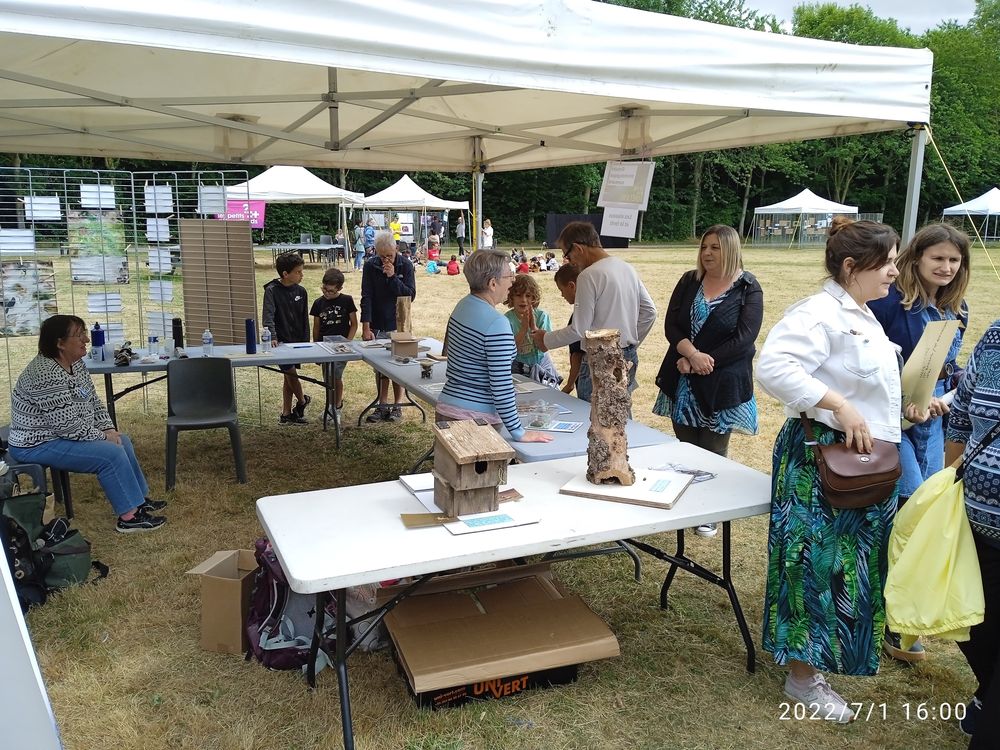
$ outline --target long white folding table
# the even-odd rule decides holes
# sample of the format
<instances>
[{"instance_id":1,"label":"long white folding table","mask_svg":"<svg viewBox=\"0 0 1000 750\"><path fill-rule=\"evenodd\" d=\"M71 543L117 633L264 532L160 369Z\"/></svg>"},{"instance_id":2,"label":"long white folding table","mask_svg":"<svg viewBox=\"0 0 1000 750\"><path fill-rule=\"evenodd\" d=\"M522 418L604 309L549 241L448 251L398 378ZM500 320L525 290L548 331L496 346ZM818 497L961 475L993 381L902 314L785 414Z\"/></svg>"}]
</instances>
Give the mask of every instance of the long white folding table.
<instances>
[{"instance_id":1,"label":"long white folding table","mask_svg":"<svg viewBox=\"0 0 1000 750\"><path fill-rule=\"evenodd\" d=\"M234 367L257 367L277 372L280 365L304 363L315 363L326 365L339 362L356 361L362 358L355 351L345 352L333 352L330 344L312 343L282 344L264 352L258 347L257 354L247 354L244 345L218 345L213 347L213 356L229 358ZM112 420L117 424L115 402L128 393L146 387L167 377L166 372L170 359L158 359L152 362L132 361L128 366L116 366L113 361L98 362L86 361L89 373L103 375L104 379L107 407ZM300 379L323 386L326 394L323 418L323 430L327 428L328 421L333 421L337 448L340 444L340 422L334 402L335 368L323 366L323 380L301 375ZM146 374L163 372L161 376L143 380L116 392L114 388L113 379L115 375ZM202 357L201 346L188 349L191 357Z\"/></svg>"},{"instance_id":2,"label":"long white folding table","mask_svg":"<svg viewBox=\"0 0 1000 750\"><path fill-rule=\"evenodd\" d=\"M731 521L769 512L771 483L767 475L689 444L676 442L629 450L630 463L634 467L654 467L670 462L715 473L715 479L690 485L671 510L563 495L557 491L570 479L586 472L586 456L509 466L507 481L524 495L518 506L540 518L539 523L456 536L442 527L406 529L399 514L424 512L422 504L397 481L259 498L256 512L294 592L317 595L316 612L322 614L331 594L336 602L336 665L345 749L354 748L347 667L347 660L367 633L402 599L435 574L460 567L555 553L570 557L578 548L626 539L631 545L670 564L660 591L660 606L666 608L668 591L677 570L682 569L726 590L747 652L747 670L755 670L755 650L731 576ZM418 579L385 605L348 623L346 616L346 588L388 579L411 577ZM720 575L691 559L685 554L683 529L706 523L722 523L722 570ZM634 538L672 531L677 531L677 548L671 553ZM348 643L348 624L370 617L370 626L353 641ZM312 655L317 654L323 617L317 616ZM308 672L309 685L315 685L314 658Z\"/></svg>"},{"instance_id":3,"label":"long white folding table","mask_svg":"<svg viewBox=\"0 0 1000 750\"><path fill-rule=\"evenodd\" d=\"M542 386L537 389L516 393L516 399L519 404L541 400L557 405L569 413L560 414L559 420L584 423L573 433L550 432L553 441L546 443L511 442L509 432L504 428L501 433L508 441L515 452L517 460L523 463L569 457L586 453L588 444L587 428L590 422L590 404L562 391ZM422 366L414 362L401 364L394 361L389 351L381 347L366 347L362 344L354 343L363 360L375 370L378 376L387 378L402 385L408 396L413 396L430 405L436 405L447 376L447 361L437 362L433 365L430 378L421 377ZM676 442L676 438L630 419L626 425L626 435L630 448ZM422 339L422 345L429 346L429 353L441 353L441 343L433 339ZM521 388L534 382L520 376L513 376ZM377 404L377 399L358 416L360 426L363 414ZM414 467L415 470L430 455L429 451ZM411 397L409 404L416 406Z\"/></svg>"}]
</instances>

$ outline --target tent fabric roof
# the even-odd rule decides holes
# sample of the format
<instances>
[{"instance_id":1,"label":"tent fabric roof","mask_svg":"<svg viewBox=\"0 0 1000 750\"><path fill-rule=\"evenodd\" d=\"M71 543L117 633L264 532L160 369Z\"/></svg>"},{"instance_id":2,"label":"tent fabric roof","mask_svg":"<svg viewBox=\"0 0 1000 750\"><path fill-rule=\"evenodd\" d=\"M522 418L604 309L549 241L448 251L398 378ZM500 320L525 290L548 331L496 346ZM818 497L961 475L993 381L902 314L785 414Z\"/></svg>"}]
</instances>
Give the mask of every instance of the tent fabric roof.
<instances>
[{"instance_id":1,"label":"tent fabric roof","mask_svg":"<svg viewBox=\"0 0 1000 750\"><path fill-rule=\"evenodd\" d=\"M364 198L363 194L345 190L332 185L311 173L306 168L298 166L273 166L246 182L227 187L227 198L235 200L239 199L260 200L272 203L327 204L363 202Z\"/></svg>"},{"instance_id":2,"label":"tent fabric roof","mask_svg":"<svg viewBox=\"0 0 1000 750\"><path fill-rule=\"evenodd\" d=\"M807 188L796 195L783 201L773 204L756 208L754 214L824 214L829 213L858 214L858 207L838 203L818 196Z\"/></svg>"},{"instance_id":3,"label":"tent fabric roof","mask_svg":"<svg viewBox=\"0 0 1000 750\"><path fill-rule=\"evenodd\" d=\"M369 0L289 0L276 4L223 0L151 4L125 0L0 0L0 141L3 151L399 170L498 171L633 158L887 130L929 120L931 51L851 45L733 28L584 0L421 0L381 5L375 14ZM431 17L439 44L432 47L419 35L385 33L386 29L424 28Z\"/></svg>"},{"instance_id":4,"label":"tent fabric roof","mask_svg":"<svg viewBox=\"0 0 1000 750\"><path fill-rule=\"evenodd\" d=\"M964 215L968 214L977 215L1000 215L1000 189L994 187L978 197L957 205L946 208L943 212L944 215Z\"/></svg>"},{"instance_id":5,"label":"tent fabric roof","mask_svg":"<svg viewBox=\"0 0 1000 750\"><path fill-rule=\"evenodd\" d=\"M409 176L404 174L396 183L375 194L365 197L355 205L363 205L368 208L416 208L436 210L457 209L469 209L469 201L449 201L433 196L414 182Z\"/></svg>"}]
</instances>

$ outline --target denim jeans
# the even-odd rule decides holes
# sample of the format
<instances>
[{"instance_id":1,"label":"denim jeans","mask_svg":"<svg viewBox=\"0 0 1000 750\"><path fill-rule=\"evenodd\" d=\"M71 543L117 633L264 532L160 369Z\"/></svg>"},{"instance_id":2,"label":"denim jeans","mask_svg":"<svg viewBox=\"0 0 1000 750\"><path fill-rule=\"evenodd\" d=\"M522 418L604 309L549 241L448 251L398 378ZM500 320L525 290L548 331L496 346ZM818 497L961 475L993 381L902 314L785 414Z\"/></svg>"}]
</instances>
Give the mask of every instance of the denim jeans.
<instances>
[{"instance_id":1,"label":"denim jeans","mask_svg":"<svg viewBox=\"0 0 1000 750\"><path fill-rule=\"evenodd\" d=\"M9 446L9 454L17 461L23 463L35 463L79 473L88 473L96 475L116 514L120 516L129 512L141 504L148 495L148 485L135 455L132 443L126 435L121 434L122 446L109 441L80 441L57 439L29 448Z\"/></svg>"},{"instance_id":2,"label":"denim jeans","mask_svg":"<svg viewBox=\"0 0 1000 750\"><path fill-rule=\"evenodd\" d=\"M944 441L943 418L936 417L922 424L916 424L902 432L900 447L900 461L902 473L899 483L899 495L903 498L909 498L924 480L944 467ZM939 397L944 393L943 381L938 381L934 391L934 396Z\"/></svg>"},{"instance_id":3,"label":"denim jeans","mask_svg":"<svg viewBox=\"0 0 1000 750\"><path fill-rule=\"evenodd\" d=\"M361 270L365 256L365 252L359 252L355 251L354 256L354 266L355 270Z\"/></svg>"},{"instance_id":4,"label":"denim jeans","mask_svg":"<svg viewBox=\"0 0 1000 750\"><path fill-rule=\"evenodd\" d=\"M592 396L593 388L588 358L585 354L581 363L576 385L577 397L585 401L590 402ZM632 363L629 372L628 390L630 394L638 387L636 378L638 363L637 346L631 345L622 349L622 353L625 360ZM631 409L629 415L631 419Z\"/></svg>"}]
</instances>

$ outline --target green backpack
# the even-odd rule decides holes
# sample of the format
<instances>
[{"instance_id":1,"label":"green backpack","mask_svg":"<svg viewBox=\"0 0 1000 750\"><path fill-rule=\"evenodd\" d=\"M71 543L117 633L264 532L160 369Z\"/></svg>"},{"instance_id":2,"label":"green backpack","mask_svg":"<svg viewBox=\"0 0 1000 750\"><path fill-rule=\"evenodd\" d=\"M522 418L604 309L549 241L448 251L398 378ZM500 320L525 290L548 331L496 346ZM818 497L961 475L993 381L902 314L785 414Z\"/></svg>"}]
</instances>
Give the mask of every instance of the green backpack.
<instances>
[{"instance_id":1,"label":"green backpack","mask_svg":"<svg viewBox=\"0 0 1000 750\"><path fill-rule=\"evenodd\" d=\"M26 610L30 605L44 603L50 593L69 586L86 582L92 569L98 570L98 579L108 576L108 567L91 558L91 544L76 530L71 528L67 519L58 517L43 525L42 521L46 500L43 469L36 465L22 465L11 468L0 477L0 534L22 608Z\"/></svg>"}]
</instances>

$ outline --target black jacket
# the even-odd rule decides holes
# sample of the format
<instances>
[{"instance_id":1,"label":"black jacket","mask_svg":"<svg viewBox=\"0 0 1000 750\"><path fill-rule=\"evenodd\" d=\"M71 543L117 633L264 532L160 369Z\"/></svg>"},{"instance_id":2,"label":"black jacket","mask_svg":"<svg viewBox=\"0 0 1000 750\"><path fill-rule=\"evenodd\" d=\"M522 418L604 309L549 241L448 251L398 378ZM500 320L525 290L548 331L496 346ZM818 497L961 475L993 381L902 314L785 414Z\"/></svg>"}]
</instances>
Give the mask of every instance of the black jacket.
<instances>
[{"instance_id":1,"label":"black jacket","mask_svg":"<svg viewBox=\"0 0 1000 750\"><path fill-rule=\"evenodd\" d=\"M669 346L655 381L660 390L669 397L675 398L680 374L676 367L680 357L676 347L683 339L690 339L697 349L713 357L715 364L712 374L704 376L692 374L689 378L693 393L704 413L712 413L736 406L749 400L753 394L752 360L755 353L755 341L762 323L763 309L763 294L760 284L752 274L745 272L722 302L712 310L697 336L691 337L691 309L701 281L695 269L684 274L678 282L671 296L665 318L665 333Z\"/></svg>"},{"instance_id":2,"label":"black jacket","mask_svg":"<svg viewBox=\"0 0 1000 750\"><path fill-rule=\"evenodd\" d=\"M261 324L270 329L275 340L279 342L310 342L310 335L308 315L308 300L306 290L300 285L296 284L288 286L283 285L280 279L275 279L264 285L264 294Z\"/></svg>"}]
</instances>

